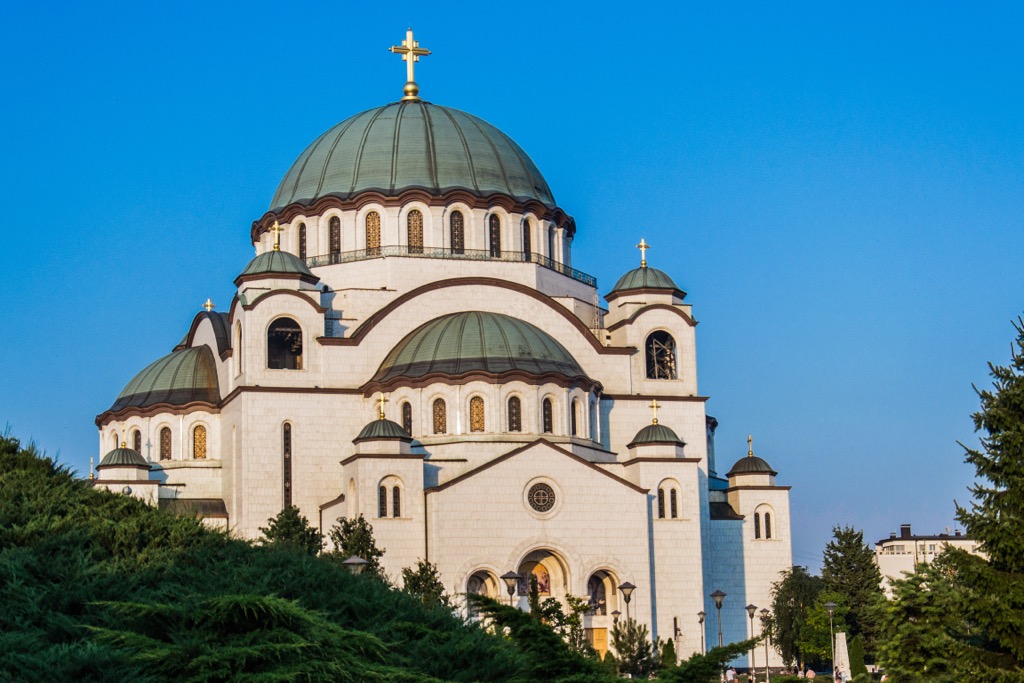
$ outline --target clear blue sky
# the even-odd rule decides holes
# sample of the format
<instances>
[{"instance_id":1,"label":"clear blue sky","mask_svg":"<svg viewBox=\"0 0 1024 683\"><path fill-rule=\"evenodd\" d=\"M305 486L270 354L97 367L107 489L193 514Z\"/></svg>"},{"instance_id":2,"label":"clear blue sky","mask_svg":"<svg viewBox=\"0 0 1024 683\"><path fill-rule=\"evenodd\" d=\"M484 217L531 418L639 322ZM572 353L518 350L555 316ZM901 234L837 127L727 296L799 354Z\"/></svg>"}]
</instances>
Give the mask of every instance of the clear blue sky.
<instances>
[{"instance_id":1,"label":"clear blue sky","mask_svg":"<svg viewBox=\"0 0 1024 683\"><path fill-rule=\"evenodd\" d=\"M232 280L250 259L249 224L264 213L282 175L310 140L347 115L399 98L405 66L385 49L401 40L407 23L434 54L423 61L417 75L425 99L473 112L511 134L531 155L578 226L573 265L597 276L602 293L639 260L634 245L642 235L655 247L648 257L687 290L698 321L700 387L721 424L717 449L724 468L746 452L746 434L792 489L794 561L816 567L833 524L854 524L875 541L904 521L929 534L953 525L953 498L965 503L972 476L955 441L972 441L973 384L988 385L986 361L1007 361L1014 317L1024 310L1024 39L1024 12L1020 3L666 3L658 5L519 3L336 3L91 3L13 3L5 11L1 178L5 196L0 372L0 422L82 472L98 449L94 416L108 407L132 374L174 346L207 296L225 308L233 293Z\"/></svg>"}]
</instances>

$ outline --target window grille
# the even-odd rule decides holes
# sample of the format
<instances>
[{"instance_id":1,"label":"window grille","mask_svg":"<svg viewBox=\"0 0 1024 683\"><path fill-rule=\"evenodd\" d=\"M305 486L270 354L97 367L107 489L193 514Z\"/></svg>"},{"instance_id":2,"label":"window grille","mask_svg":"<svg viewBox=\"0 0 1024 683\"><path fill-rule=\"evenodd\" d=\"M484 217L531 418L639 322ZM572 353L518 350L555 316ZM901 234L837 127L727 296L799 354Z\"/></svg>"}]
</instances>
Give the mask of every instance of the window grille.
<instances>
[{"instance_id":1,"label":"window grille","mask_svg":"<svg viewBox=\"0 0 1024 683\"><path fill-rule=\"evenodd\" d=\"M470 404L470 428L471 432L483 432L485 429L484 402L483 398L476 396L471 399Z\"/></svg>"},{"instance_id":2,"label":"window grille","mask_svg":"<svg viewBox=\"0 0 1024 683\"><path fill-rule=\"evenodd\" d=\"M367 214L365 221L366 244L367 256L373 256L380 255L381 239L381 221L379 213L374 211Z\"/></svg>"},{"instance_id":3,"label":"window grille","mask_svg":"<svg viewBox=\"0 0 1024 683\"><path fill-rule=\"evenodd\" d=\"M492 214L489 219L489 237L490 257L497 258L501 257L501 230L500 219L496 214Z\"/></svg>"},{"instance_id":4,"label":"window grille","mask_svg":"<svg viewBox=\"0 0 1024 683\"><path fill-rule=\"evenodd\" d=\"M450 223L451 241L451 249L453 254L463 254L465 247L465 237L464 218L462 212L458 211L454 211L451 216Z\"/></svg>"},{"instance_id":5,"label":"window grille","mask_svg":"<svg viewBox=\"0 0 1024 683\"><path fill-rule=\"evenodd\" d=\"M160 432L160 460L171 460L171 452L172 440L171 430L167 427L163 427Z\"/></svg>"},{"instance_id":6,"label":"window grille","mask_svg":"<svg viewBox=\"0 0 1024 683\"><path fill-rule=\"evenodd\" d=\"M205 459L207 456L207 437L206 428L200 424L193 429L193 459Z\"/></svg>"},{"instance_id":7,"label":"window grille","mask_svg":"<svg viewBox=\"0 0 1024 683\"><path fill-rule=\"evenodd\" d=\"M508 400L508 432L518 432L522 431L521 400L517 397L510 397Z\"/></svg>"},{"instance_id":8,"label":"window grille","mask_svg":"<svg viewBox=\"0 0 1024 683\"><path fill-rule=\"evenodd\" d=\"M329 219L329 248L332 261L340 255L341 251L341 232L340 217L334 216Z\"/></svg>"},{"instance_id":9,"label":"window grille","mask_svg":"<svg viewBox=\"0 0 1024 683\"><path fill-rule=\"evenodd\" d=\"M553 433L553 413L551 400L546 398L543 402L542 409L543 433Z\"/></svg>"},{"instance_id":10,"label":"window grille","mask_svg":"<svg viewBox=\"0 0 1024 683\"><path fill-rule=\"evenodd\" d=\"M299 256L301 259L305 259L307 255L306 230L306 227L304 223L300 223L298 231L299 237Z\"/></svg>"},{"instance_id":11,"label":"window grille","mask_svg":"<svg viewBox=\"0 0 1024 683\"><path fill-rule=\"evenodd\" d=\"M412 416L412 408L410 402L404 402L401 407L402 415L402 425L407 434L411 436L413 427Z\"/></svg>"},{"instance_id":12,"label":"window grille","mask_svg":"<svg viewBox=\"0 0 1024 683\"><path fill-rule=\"evenodd\" d=\"M446 410L446 405L444 400L439 398L434 401L432 406L433 412L433 434L443 434L447 433Z\"/></svg>"},{"instance_id":13,"label":"window grille","mask_svg":"<svg viewBox=\"0 0 1024 683\"><path fill-rule=\"evenodd\" d=\"M408 246L410 254L423 254L423 214L418 210L411 210L407 216Z\"/></svg>"}]
</instances>

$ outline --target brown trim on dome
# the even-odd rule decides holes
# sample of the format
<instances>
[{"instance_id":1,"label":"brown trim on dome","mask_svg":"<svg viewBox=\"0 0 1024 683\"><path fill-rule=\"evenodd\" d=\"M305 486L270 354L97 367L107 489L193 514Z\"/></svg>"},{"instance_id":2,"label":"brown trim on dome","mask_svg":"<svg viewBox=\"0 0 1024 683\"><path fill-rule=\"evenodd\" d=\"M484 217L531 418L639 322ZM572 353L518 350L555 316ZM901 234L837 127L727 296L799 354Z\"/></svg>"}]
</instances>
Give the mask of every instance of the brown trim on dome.
<instances>
[{"instance_id":1,"label":"brown trim on dome","mask_svg":"<svg viewBox=\"0 0 1024 683\"><path fill-rule=\"evenodd\" d=\"M148 471L152 469L150 463L145 465L139 464L111 464L105 465L101 464L95 466L95 470L98 471L108 469L113 469L117 468L124 469L140 469Z\"/></svg>"},{"instance_id":2,"label":"brown trim on dome","mask_svg":"<svg viewBox=\"0 0 1024 683\"><path fill-rule=\"evenodd\" d=\"M617 400L624 401L629 400L648 401L654 399L661 401L696 402L706 402L710 398L706 396L680 396L666 395L640 394L612 394L606 393L601 395L603 399Z\"/></svg>"},{"instance_id":3,"label":"brown trim on dome","mask_svg":"<svg viewBox=\"0 0 1024 683\"><path fill-rule=\"evenodd\" d=\"M751 485L741 485L739 486L732 486L724 489L725 492L742 491L778 490L786 491L791 490L792 486L775 486L763 485L759 486Z\"/></svg>"},{"instance_id":4,"label":"brown trim on dome","mask_svg":"<svg viewBox=\"0 0 1024 683\"><path fill-rule=\"evenodd\" d=\"M298 280L309 284L316 284L321 281L317 275L307 275L303 273L281 273L270 271L237 276L234 281L234 285L238 287L247 282L266 279Z\"/></svg>"},{"instance_id":5,"label":"brown trim on dome","mask_svg":"<svg viewBox=\"0 0 1024 683\"><path fill-rule=\"evenodd\" d=\"M255 308L261 302L268 297L280 294L293 296L299 298L312 306L317 313L324 314L329 310L315 303L309 298L294 290L282 289L273 289L262 294L257 298L248 304L243 304L243 310L249 311Z\"/></svg>"},{"instance_id":6,"label":"brown trim on dome","mask_svg":"<svg viewBox=\"0 0 1024 683\"><path fill-rule=\"evenodd\" d=\"M668 445L681 447L685 447L687 444L681 440L675 441L641 441L643 442L632 441L626 445L626 449L632 449L638 446L658 445L661 446Z\"/></svg>"},{"instance_id":7,"label":"brown trim on dome","mask_svg":"<svg viewBox=\"0 0 1024 683\"><path fill-rule=\"evenodd\" d=\"M642 287L636 288L614 290L604 297L607 302L610 302L625 295L663 294L667 292L681 299L685 299L687 293L680 289L674 288Z\"/></svg>"},{"instance_id":8,"label":"brown trim on dome","mask_svg":"<svg viewBox=\"0 0 1024 683\"><path fill-rule=\"evenodd\" d=\"M587 391L601 390L602 384L584 376L570 377L557 373L534 374L520 370L515 370L499 373L476 370L458 375L452 375L441 372L435 372L412 379L399 376L385 382L373 381L368 382L361 387L363 395L367 397L377 392L389 392L399 388L423 388L438 382L443 382L447 385L462 385L475 381L481 381L493 384L498 384L513 381L522 381L529 384L539 384L552 383L564 388L581 388Z\"/></svg>"},{"instance_id":9,"label":"brown trim on dome","mask_svg":"<svg viewBox=\"0 0 1024 683\"><path fill-rule=\"evenodd\" d=\"M116 412L108 410L98 415L95 419L95 424L99 427L103 427L112 420L117 421L132 417L151 417L158 414L185 415L195 412L205 411L215 414L220 413L220 405L212 403L196 401L182 406L178 406L167 403L158 403L144 408L128 407Z\"/></svg>"},{"instance_id":10,"label":"brown trim on dome","mask_svg":"<svg viewBox=\"0 0 1024 683\"><path fill-rule=\"evenodd\" d=\"M620 463L623 466L628 466L637 463L642 463L655 462L660 463L673 462L697 464L701 462L701 458L686 458L664 457L642 456L629 459Z\"/></svg>"},{"instance_id":11,"label":"brown trim on dome","mask_svg":"<svg viewBox=\"0 0 1024 683\"><path fill-rule=\"evenodd\" d=\"M227 318L226 329L222 326L214 321L214 316L218 316L221 320L225 320L220 312L210 312L203 310L196 314L186 335L185 340L183 345L178 345L184 348L192 348L195 336L199 326L204 319L209 319L217 344L217 351L223 361L226 352L229 356L232 347L230 330L231 326L229 313Z\"/></svg>"},{"instance_id":12,"label":"brown trim on dome","mask_svg":"<svg viewBox=\"0 0 1024 683\"><path fill-rule=\"evenodd\" d=\"M641 315L646 312L654 310L665 310L673 312L683 318L686 323L692 327L696 327L698 322L688 314L672 305L660 303L646 305L632 313L629 317L623 319L607 327L606 331L611 332L625 325L631 324Z\"/></svg>"},{"instance_id":13,"label":"brown trim on dome","mask_svg":"<svg viewBox=\"0 0 1024 683\"><path fill-rule=\"evenodd\" d=\"M339 463L344 466L357 460L364 459L397 460L423 460L425 456L420 454L376 454L360 453L348 457ZM392 441L396 439L364 439L361 441L374 441L381 440Z\"/></svg>"}]
</instances>

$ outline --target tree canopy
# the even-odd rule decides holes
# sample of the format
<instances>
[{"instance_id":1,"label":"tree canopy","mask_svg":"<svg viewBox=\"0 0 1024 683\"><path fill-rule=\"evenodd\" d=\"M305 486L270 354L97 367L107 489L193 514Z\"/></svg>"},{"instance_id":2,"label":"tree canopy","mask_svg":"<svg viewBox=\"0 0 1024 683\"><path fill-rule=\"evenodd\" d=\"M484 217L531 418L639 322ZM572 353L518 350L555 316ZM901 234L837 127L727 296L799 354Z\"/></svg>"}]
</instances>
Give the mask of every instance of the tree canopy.
<instances>
[{"instance_id":1,"label":"tree canopy","mask_svg":"<svg viewBox=\"0 0 1024 683\"><path fill-rule=\"evenodd\" d=\"M833 530L833 538L827 545L823 554L822 581L824 590L843 597L842 603L848 610L845 615L845 628L851 636L862 635L869 651L873 652L878 634L884 595L881 586L881 575L874 559L874 550L864 542L863 531L844 526L836 526Z\"/></svg>"}]
</instances>

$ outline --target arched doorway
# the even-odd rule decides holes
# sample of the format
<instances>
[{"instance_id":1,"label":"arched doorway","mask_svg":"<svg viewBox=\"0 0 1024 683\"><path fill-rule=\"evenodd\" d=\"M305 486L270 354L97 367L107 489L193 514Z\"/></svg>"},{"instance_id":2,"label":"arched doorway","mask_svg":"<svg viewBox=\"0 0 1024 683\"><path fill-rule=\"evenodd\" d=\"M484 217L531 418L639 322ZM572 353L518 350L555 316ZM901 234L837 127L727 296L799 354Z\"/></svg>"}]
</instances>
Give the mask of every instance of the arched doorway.
<instances>
[{"instance_id":1,"label":"arched doorway","mask_svg":"<svg viewBox=\"0 0 1024 683\"><path fill-rule=\"evenodd\" d=\"M468 596L471 595L484 595L498 601L502 600L502 596L499 589L499 581L495 574L487 570L479 570L470 575L466 584L466 613L468 618L474 620L480 617L479 616Z\"/></svg>"},{"instance_id":2,"label":"arched doorway","mask_svg":"<svg viewBox=\"0 0 1024 683\"><path fill-rule=\"evenodd\" d=\"M545 549L538 549L527 554L520 563L517 572L520 576L518 595L525 601L529 595L532 578L536 580L538 593L541 600L550 597L562 598L570 593L570 578L567 566L563 559L552 551Z\"/></svg>"},{"instance_id":3,"label":"arched doorway","mask_svg":"<svg viewBox=\"0 0 1024 683\"><path fill-rule=\"evenodd\" d=\"M588 577L587 586L588 602L591 608L589 613L584 620L584 626L589 642L599 654L603 657L608 650L611 629L615 626L616 617L625 619L625 615L614 615L616 611L621 611L617 587L619 582L616 576L607 570L602 569L594 572Z\"/></svg>"}]
</instances>

